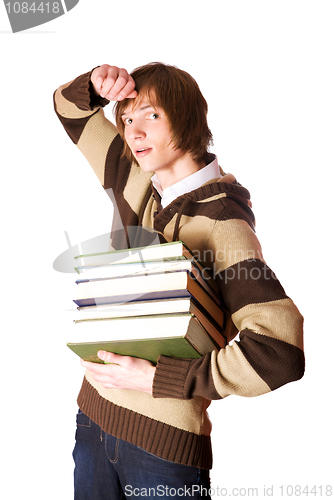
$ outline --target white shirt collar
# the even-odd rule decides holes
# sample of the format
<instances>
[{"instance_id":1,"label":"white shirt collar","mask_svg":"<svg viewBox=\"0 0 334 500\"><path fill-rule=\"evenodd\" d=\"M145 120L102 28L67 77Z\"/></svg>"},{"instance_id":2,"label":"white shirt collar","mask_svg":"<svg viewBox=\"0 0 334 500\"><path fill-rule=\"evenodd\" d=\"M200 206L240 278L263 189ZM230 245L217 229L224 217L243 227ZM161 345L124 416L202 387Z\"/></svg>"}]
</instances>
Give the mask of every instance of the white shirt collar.
<instances>
[{"instance_id":1,"label":"white shirt collar","mask_svg":"<svg viewBox=\"0 0 334 500\"><path fill-rule=\"evenodd\" d=\"M164 208L178 197L188 192L195 190L207 182L215 178L222 178L216 155L214 158L208 165L163 190L156 174L155 173L151 179L153 185L161 196L161 203L163 208Z\"/></svg>"}]
</instances>

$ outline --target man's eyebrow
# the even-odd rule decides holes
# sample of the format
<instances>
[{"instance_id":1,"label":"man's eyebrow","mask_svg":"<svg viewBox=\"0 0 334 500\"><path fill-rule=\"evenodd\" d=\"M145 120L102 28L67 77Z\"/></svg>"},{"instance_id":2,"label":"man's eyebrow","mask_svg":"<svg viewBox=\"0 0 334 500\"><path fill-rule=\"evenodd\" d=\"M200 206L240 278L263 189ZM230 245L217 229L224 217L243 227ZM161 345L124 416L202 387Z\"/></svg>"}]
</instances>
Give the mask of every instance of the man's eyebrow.
<instances>
[{"instance_id":1,"label":"man's eyebrow","mask_svg":"<svg viewBox=\"0 0 334 500\"><path fill-rule=\"evenodd\" d=\"M145 105L136 109L140 110L138 111L142 111L150 108L157 109L151 104L147 104L149 105ZM121 115L121 116L128 115L129 113L125 110Z\"/></svg>"}]
</instances>

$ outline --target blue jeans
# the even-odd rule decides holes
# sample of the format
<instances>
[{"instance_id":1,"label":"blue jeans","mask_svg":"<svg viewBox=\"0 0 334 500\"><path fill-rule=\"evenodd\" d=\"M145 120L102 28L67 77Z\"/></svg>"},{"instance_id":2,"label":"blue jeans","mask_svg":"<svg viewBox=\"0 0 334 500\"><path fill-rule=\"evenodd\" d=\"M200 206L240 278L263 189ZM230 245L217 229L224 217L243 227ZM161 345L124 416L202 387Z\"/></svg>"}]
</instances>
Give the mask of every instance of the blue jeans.
<instances>
[{"instance_id":1,"label":"blue jeans","mask_svg":"<svg viewBox=\"0 0 334 500\"><path fill-rule=\"evenodd\" d=\"M209 500L210 480L208 471L192 467L177 464L160 458L132 444L112 436L106 433L79 410L77 417L76 442L73 453L75 463L74 478L75 500L91 500L148 499L172 500L180 498L205 499Z\"/></svg>"}]
</instances>

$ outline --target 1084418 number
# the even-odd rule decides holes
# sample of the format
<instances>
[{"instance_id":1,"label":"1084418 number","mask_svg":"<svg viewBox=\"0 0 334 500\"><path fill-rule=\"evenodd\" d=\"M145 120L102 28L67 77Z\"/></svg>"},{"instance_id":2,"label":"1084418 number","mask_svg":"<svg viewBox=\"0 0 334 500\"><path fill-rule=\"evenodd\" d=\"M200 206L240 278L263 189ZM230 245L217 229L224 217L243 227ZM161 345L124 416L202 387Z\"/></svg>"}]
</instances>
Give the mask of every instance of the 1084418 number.
<instances>
[{"instance_id":1,"label":"1084418 number","mask_svg":"<svg viewBox=\"0 0 334 500\"><path fill-rule=\"evenodd\" d=\"M11 2L5 3L8 14L12 13L16 14L41 13L39 14L47 13L51 13L58 14L60 11L60 3L56 1L54 2L33 2L30 4L27 2L20 2L16 1L12 3Z\"/></svg>"},{"instance_id":2,"label":"1084418 number","mask_svg":"<svg viewBox=\"0 0 334 500\"><path fill-rule=\"evenodd\" d=\"M310 487L312 486L291 485L283 486L283 485L279 487L281 496L295 497L304 496L321 496L319 497L326 496L333 496L333 489L331 485L321 486L316 486Z\"/></svg>"}]
</instances>

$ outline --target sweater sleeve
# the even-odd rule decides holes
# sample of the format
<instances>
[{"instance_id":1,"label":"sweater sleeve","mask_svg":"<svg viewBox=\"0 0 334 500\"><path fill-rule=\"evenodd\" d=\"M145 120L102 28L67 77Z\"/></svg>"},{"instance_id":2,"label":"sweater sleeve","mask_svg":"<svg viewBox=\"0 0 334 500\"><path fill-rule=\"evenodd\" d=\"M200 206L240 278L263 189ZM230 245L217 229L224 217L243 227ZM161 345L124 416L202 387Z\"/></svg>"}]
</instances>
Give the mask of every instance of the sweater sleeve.
<instances>
[{"instance_id":1,"label":"sweater sleeve","mask_svg":"<svg viewBox=\"0 0 334 500\"><path fill-rule=\"evenodd\" d=\"M91 83L91 72L88 72L61 86L54 92L54 105L56 113L67 134L82 153L94 171L114 206L114 212L111 233L112 247L117 249L128 248L132 243L135 232L127 229L138 225L139 216L147 193L151 185L151 172L143 173L137 166L135 162L131 162L123 153L124 149L124 142L115 125L106 118L103 108L109 101L97 95Z\"/></svg>"},{"instance_id":2,"label":"sweater sleeve","mask_svg":"<svg viewBox=\"0 0 334 500\"><path fill-rule=\"evenodd\" d=\"M239 332L239 339L232 342L225 348L195 360L170 358L161 356L158 361L153 387L154 398L167 397L185 399L201 396L211 400L223 398L231 394L249 397L260 395L276 389L285 384L299 379L303 376L305 365L303 347L303 318L294 303L286 294L277 278L263 260L260 246L254 232L244 220L228 220L228 234L214 235L213 247L216 255L224 256L216 265L218 270L216 275L225 304L230 312L233 323Z\"/></svg>"},{"instance_id":3,"label":"sweater sleeve","mask_svg":"<svg viewBox=\"0 0 334 500\"><path fill-rule=\"evenodd\" d=\"M106 159L111 146L118 134L117 129L105 116L103 109L109 102L107 99L102 98L96 94L90 81L91 71L80 76L68 83L63 85L56 90L54 94L54 105L55 111L66 132L74 143L84 155L94 170L102 185L104 185Z\"/></svg>"}]
</instances>

